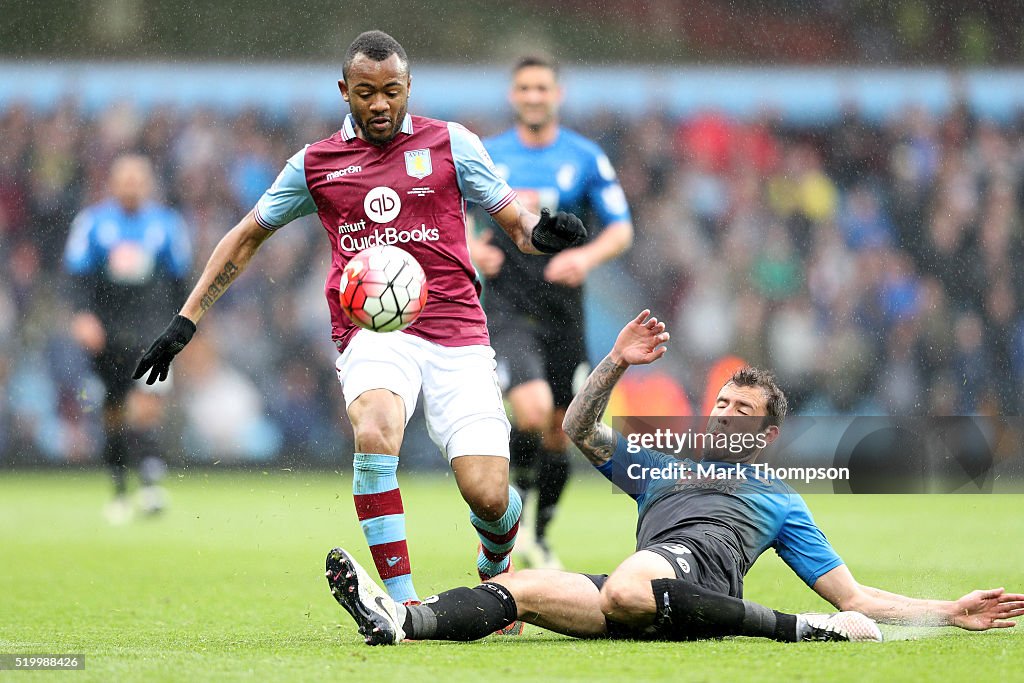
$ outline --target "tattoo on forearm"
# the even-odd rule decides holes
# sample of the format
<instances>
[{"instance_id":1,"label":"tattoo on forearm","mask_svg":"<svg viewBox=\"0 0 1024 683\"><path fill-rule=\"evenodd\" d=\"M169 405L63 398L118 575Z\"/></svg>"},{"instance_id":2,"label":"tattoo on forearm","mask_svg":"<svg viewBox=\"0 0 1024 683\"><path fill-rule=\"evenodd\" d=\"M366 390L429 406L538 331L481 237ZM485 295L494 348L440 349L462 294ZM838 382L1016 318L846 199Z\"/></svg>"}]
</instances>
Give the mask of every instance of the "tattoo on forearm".
<instances>
[{"instance_id":1,"label":"tattoo on forearm","mask_svg":"<svg viewBox=\"0 0 1024 683\"><path fill-rule=\"evenodd\" d=\"M240 272L238 267L232 261L228 261L222 271L216 277L213 284L208 287L207 291L201 299L200 305L202 312L208 310L213 304L227 289L230 284Z\"/></svg>"},{"instance_id":2,"label":"tattoo on forearm","mask_svg":"<svg viewBox=\"0 0 1024 683\"><path fill-rule=\"evenodd\" d=\"M591 373L580 392L573 400L566 413L565 422L565 430L568 436L592 463L600 464L611 458L615 444L613 430L601 422L613 389L626 370L606 357Z\"/></svg>"}]
</instances>

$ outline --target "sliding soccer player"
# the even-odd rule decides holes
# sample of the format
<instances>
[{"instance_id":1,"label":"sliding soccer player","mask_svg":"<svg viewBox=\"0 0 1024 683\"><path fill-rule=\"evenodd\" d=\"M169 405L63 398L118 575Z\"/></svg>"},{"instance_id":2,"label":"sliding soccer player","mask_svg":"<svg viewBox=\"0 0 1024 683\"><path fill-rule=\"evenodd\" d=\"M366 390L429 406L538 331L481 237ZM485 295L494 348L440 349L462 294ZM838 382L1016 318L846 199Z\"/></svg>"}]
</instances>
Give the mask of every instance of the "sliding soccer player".
<instances>
[{"instance_id":1,"label":"sliding soccer player","mask_svg":"<svg viewBox=\"0 0 1024 683\"><path fill-rule=\"evenodd\" d=\"M327 555L327 580L336 599L352 615L368 644L393 644L403 639L474 640L517 619L574 637L687 640L743 635L785 641L818 640L881 641L876 621L980 630L1015 626L1014 618L1024 615L1024 595L996 589L974 591L955 601L914 599L859 584L816 525L802 498L783 482L757 478L752 464L763 449L755 446L735 452L717 449L703 453L703 468L749 471L747 478L709 476L651 479L629 493L638 501L639 515L636 550L609 575L576 574L554 570L525 570L499 576L476 587L448 590L419 606L403 607L388 600L347 552L337 548ZM601 421L613 387L631 365L652 363L664 355L669 336L662 324L645 311L623 328L610 354L594 370L568 409L564 426L571 439L596 468L614 482L627 483L622 474L634 465L656 469L695 463L632 445ZM769 373L751 367L738 370L720 390L707 427L710 434L748 434L767 444L777 439L787 411L786 397ZM756 559L771 546L809 587L842 612L831 614L787 614L743 598L743 578Z\"/></svg>"}]
</instances>

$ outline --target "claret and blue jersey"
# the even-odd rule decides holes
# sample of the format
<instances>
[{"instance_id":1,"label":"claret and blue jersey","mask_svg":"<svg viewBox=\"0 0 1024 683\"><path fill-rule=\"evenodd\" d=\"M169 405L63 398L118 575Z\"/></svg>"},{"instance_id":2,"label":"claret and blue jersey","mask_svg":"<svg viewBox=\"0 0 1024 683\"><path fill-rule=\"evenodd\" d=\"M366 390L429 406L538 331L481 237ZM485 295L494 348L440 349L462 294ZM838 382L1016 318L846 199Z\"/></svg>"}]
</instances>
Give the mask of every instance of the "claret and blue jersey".
<instances>
[{"instance_id":1,"label":"claret and blue jersey","mask_svg":"<svg viewBox=\"0 0 1024 683\"><path fill-rule=\"evenodd\" d=\"M754 465L681 459L653 450L634 447L620 434L616 433L617 443L613 458L596 468L607 478L634 498L638 505L637 550L662 541L676 534L707 534L728 545L739 558L744 575L761 554L771 546L781 558L808 586L843 562L814 521L804 499L782 480L760 477ZM649 475L652 470L681 474L667 478Z\"/></svg>"},{"instance_id":2,"label":"claret and blue jersey","mask_svg":"<svg viewBox=\"0 0 1024 683\"><path fill-rule=\"evenodd\" d=\"M444 346L464 346L489 343L485 317L479 303L479 290L466 242L466 204L475 204L493 215L515 200L515 194L497 174L479 138L457 123L407 115L399 133L388 143L377 146L358 137L353 118L349 114L341 130L324 140L308 145L290 158L271 188L259 200L253 213L258 224L273 231L302 216L317 213L330 241L333 255L324 291L332 317L332 336L342 351L357 330L341 308L338 291L342 270L350 258L366 248L394 244L409 252L422 266L429 282L430 296L421 316L404 332Z\"/></svg>"}]
</instances>

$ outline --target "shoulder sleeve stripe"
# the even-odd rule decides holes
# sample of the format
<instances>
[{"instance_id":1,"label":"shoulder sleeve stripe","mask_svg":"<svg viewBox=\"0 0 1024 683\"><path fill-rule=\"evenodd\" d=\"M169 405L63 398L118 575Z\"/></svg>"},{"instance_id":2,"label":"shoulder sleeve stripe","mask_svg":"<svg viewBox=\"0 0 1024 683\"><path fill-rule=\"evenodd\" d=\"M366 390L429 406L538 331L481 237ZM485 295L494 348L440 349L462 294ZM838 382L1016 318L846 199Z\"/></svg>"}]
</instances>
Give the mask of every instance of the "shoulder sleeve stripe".
<instances>
[{"instance_id":1,"label":"shoulder sleeve stripe","mask_svg":"<svg viewBox=\"0 0 1024 683\"><path fill-rule=\"evenodd\" d=\"M317 208L307 185L305 170L305 152L308 145L289 159L272 185L259 200L254 209L254 217L261 226L269 230L275 230L299 218L316 212Z\"/></svg>"},{"instance_id":2,"label":"shoulder sleeve stripe","mask_svg":"<svg viewBox=\"0 0 1024 683\"><path fill-rule=\"evenodd\" d=\"M266 219L262 217L259 206L258 204L254 206L254 218L259 225L264 228L271 231L275 230L281 226L270 224Z\"/></svg>"},{"instance_id":3,"label":"shoulder sleeve stripe","mask_svg":"<svg viewBox=\"0 0 1024 683\"><path fill-rule=\"evenodd\" d=\"M512 190L491 207L483 207L487 212L492 215L497 213L517 199L517 193L513 190Z\"/></svg>"},{"instance_id":4,"label":"shoulder sleeve stripe","mask_svg":"<svg viewBox=\"0 0 1024 683\"><path fill-rule=\"evenodd\" d=\"M448 126L452 156L456 171L459 188L466 200L483 208L491 213L498 211L509 203L515 196L505 180L498 175L491 159L478 137L459 124L449 121Z\"/></svg>"}]
</instances>

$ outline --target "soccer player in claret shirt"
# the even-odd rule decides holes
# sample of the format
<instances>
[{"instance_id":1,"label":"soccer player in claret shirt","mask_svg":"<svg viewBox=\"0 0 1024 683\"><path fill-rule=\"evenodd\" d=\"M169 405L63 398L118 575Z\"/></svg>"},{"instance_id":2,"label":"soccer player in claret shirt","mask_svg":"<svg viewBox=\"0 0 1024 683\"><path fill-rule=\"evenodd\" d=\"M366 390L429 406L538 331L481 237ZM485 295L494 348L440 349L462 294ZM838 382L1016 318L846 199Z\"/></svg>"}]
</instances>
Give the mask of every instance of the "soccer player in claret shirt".
<instances>
[{"instance_id":1,"label":"soccer player in claret shirt","mask_svg":"<svg viewBox=\"0 0 1024 683\"><path fill-rule=\"evenodd\" d=\"M601 421L614 386L630 366L654 362L664 355L669 337L664 324L644 311L622 329L609 355L595 368L567 411L564 428L579 449L601 473L637 500L639 516L635 551L607 576L531 568L499 576L476 587L448 590L418 605L402 606L388 599L345 550L336 547L327 556L327 581L369 645L394 644L405 640L475 640L518 619L564 634L584 638L691 640L743 635L789 642L808 640L879 642L883 637L874 620L923 626L954 626L975 631L1016 626L1013 619L1024 615L1024 596L1000 588L974 591L954 601L915 599L859 584L813 520L804 500L785 483L759 473L753 464L765 446L776 440L787 412L787 399L770 374L747 366L736 372L720 389L705 432L751 446L738 449L713 445L696 454L702 465L644 448L636 448ZM776 611L743 598L743 576L769 546L815 592L842 612L791 614ZM637 475L638 471L677 472L685 463L690 474L667 477Z\"/></svg>"},{"instance_id":2,"label":"soccer player in claret shirt","mask_svg":"<svg viewBox=\"0 0 1024 683\"><path fill-rule=\"evenodd\" d=\"M180 214L152 199L156 183L150 161L144 156L126 155L114 161L110 176L111 197L84 209L74 220L65 249L65 268L70 278L71 301L75 310L70 327L73 338L92 356L94 368L106 389L103 417L105 440L103 457L113 476L115 496L104 512L113 524L129 521L134 509L126 498L128 465L137 462L141 481L140 502L144 513L158 512L164 508L165 494L158 484L166 469L160 453L156 431L163 416L163 396L169 384L157 388L134 382L129 372L133 360L150 339L157 334L186 291L185 279L191 267L191 240Z\"/></svg>"},{"instance_id":3,"label":"soccer player in claret shirt","mask_svg":"<svg viewBox=\"0 0 1024 683\"><path fill-rule=\"evenodd\" d=\"M466 203L474 203L490 213L521 251L532 254L553 253L579 244L587 235L581 220L568 213L538 215L526 210L497 172L477 136L457 124L407 114L411 81L408 58L401 45L382 31L361 33L348 48L338 88L351 109L340 131L295 153L253 210L220 241L185 306L141 360L135 376L149 372L148 382L162 377L175 354L189 341L200 318L247 265L261 244L279 229L300 216L317 213L326 232L333 259L325 290L332 321L332 335L340 353L336 366L355 436L353 492L358 515L378 571L391 596L399 602L415 601L401 496L396 477L399 451L407 424L422 390L428 430L448 460L481 542L476 563L481 577L491 577L507 570L521 511L520 497L509 485L508 423L494 372L494 357L466 240ZM405 331L380 334L354 327L340 308L339 283L344 265L361 249L391 243L411 253L425 269L431 295L420 317Z\"/></svg>"},{"instance_id":4,"label":"soccer player in claret shirt","mask_svg":"<svg viewBox=\"0 0 1024 683\"><path fill-rule=\"evenodd\" d=\"M515 64L509 95L516 119L513 129L483 142L500 174L509 182L524 205L537 212L543 207L593 215L603 228L586 243L545 258L524 256L510 238L490 230L471 242L471 256L486 280L484 301L498 364L499 378L505 387L513 422L510 445L514 482L524 499L524 526L515 552L533 567L560 568L559 561L547 542L546 532L568 479L570 467L567 439L560 424L573 395L573 378L586 359L582 288L590 270L629 249L633 234L629 207L609 159L595 143L559 124L558 112L563 96L556 63L545 56L526 56Z\"/></svg>"}]
</instances>

